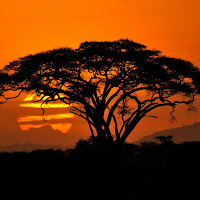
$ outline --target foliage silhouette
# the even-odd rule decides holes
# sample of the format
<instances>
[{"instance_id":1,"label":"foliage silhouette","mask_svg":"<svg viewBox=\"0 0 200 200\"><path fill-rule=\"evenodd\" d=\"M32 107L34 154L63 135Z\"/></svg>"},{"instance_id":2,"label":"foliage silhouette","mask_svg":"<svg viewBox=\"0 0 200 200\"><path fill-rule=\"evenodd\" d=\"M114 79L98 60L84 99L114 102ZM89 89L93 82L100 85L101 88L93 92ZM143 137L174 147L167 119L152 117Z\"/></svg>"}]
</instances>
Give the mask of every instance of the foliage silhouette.
<instances>
[{"instance_id":1,"label":"foliage silhouette","mask_svg":"<svg viewBox=\"0 0 200 200\"><path fill-rule=\"evenodd\" d=\"M154 138L162 143L160 144L172 144L173 142L172 138L174 137L170 135L168 136L157 136Z\"/></svg>"},{"instance_id":2,"label":"foliage silhouette","mask_svg":"<svg viewBox=\"0 0 200 200\"><path fill-rule=\"evenodd\" d=\"M91 133L93 139L98 138L102 143L116 141L119 143L124 143L130 134L141 120L145 117L157 117L148 114L154 109L168 106L172 108L171 115L172 122L175 118L173 114L174 110L178 104L183 104L187 105L189 110L194 110L193 104L195 95L199 93L199 88L200 70L189 62L179 59L162 56L159 51L146 49L146 46L129 40L121 40L110 42L83 42L78 49L62 48L24 57L12 62L3 69L0 73L0 94L2 98L2 103L11 98L15 98L23 92L33 92L37 95L36 102L41 102L41 106L50 102L61 101L69 105L69 111L85 119L88 123ZM9 91L15 91L19 93L14 97L9 97L5 94ZM112 129L112 122L114 125L114 132Z\"/></svg>"},{"instance_id":3,"label":"foliage silhouette","mask_svg":"<svg viewBox=\"0 0 200 200\"><path fill-rule=\"evenodd\" d=\"M63 191L63 194L68 195L73 188L78 192L73 193L75 200L78 193L82 197L86 197L93 192L92 199L97 199L101 192L105 199L111 199L106 195L111 194L113 198L126 195L131 198L140 188L143 192L152 186L152 191L155 196L161 187L165 191L173 193L169 190L173 185L176 191L178 187L188 189L191 187L199 186L200 173L199 172L200 162L199 158L200 148L200 142L190 142L179 144L175 144L146 143L146 145L125 144L120 157L117 152L111 151L106 154L100 150L98 155L90 140L81 140L74 149L69 149L66 151L47 149L49 150L38 150L27 153L26 152L0 153L0 160L1 164L0 168L1 182L3 185L1 188L1 195L6 191L5 188L16 196L17 192L21 191L21 195L28 194L38 194L42 193L46 196L51 196L53 190L57 196ZM80 194L81 188L85 189ZM115 190L120 187L119 192ZM89 142L89 147L85 144Z\"/></svg>"}]
</instances>

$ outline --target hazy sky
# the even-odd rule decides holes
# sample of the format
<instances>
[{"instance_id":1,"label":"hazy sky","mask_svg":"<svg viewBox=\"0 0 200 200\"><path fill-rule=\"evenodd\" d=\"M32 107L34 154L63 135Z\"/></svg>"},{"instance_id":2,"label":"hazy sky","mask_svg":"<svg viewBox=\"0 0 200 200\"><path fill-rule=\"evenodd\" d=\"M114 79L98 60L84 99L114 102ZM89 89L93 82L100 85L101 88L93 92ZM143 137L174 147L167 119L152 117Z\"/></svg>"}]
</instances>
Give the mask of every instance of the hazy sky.
<instances>
[{"instance_id":1,"label":"hazy sky","mask_svg":"<svg viewBox=\"0 0 200 200\"><path fill-rule=\"evenodd\" d=\"M200 47L200 4L199 0L136 0L103 0L99 1L91 0L72 0L74 1L62 0L9 0L1 2L0 23L1 28L0 35L0 68L17 58L43 51L55 48L68 46L73 48L77 48L81 42L94 40L98 41L109 40L116 40L122 38L127 38L145 44L151 49L156 49L161 51L168 56L173 56L189 60L196 65L200 67L199 45ZM18 106L23 102L14 102L0 107L0 144L31 141L35 142L48 143L70 143L82 135L86 137L85 133L87 129L86 124L76 118L70 119L61 119L53 123L71 123L72 127L68 133L64 134L58 131L54 131L49 126L23 131L20 128L18 118L28 115L41 115L41 111L38 108L23 108ZM168 121L169 115L163 110L160 114L160 119L146 119L137 128L129 140L131 141L158 130L164 129L170 126ZM180 109L177 113L179 122L171 126L176 126L193 122L194 121L199 121L199 114L187 114ZM64 108L52 108L49 115L61 113L65 112ZM49 128L49 135L51 131L51 136L42 136L43 129ZM21 101L25 96L17 100ZM70 134L74 134L74 138ZM31 109L32 114L29 113Z\"/></svg>"}]
</instances>

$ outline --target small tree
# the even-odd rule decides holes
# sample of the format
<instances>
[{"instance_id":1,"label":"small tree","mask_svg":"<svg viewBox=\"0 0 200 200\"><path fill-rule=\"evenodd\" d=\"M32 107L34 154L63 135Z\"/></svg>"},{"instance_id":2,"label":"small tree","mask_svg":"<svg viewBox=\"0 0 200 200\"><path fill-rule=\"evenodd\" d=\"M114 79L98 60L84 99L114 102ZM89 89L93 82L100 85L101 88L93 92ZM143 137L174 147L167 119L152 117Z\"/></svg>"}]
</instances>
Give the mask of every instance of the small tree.
<instances>
[{"instance_id":1,"label":"small tree","mask_svg":"<svg viewBox=\"0 0 200 200\"><path fill-rule=\"evenodd\" d=\"M18 91L18 96L23 92L34 92L38 97L35 101L40 101L42 105L51 101L62 101L70 106L70 111L76 115L81 117L87 121L93 138L97 138L103 140L116 141L123 143L141 120L145 117L155 117L148 114L156 108L168 106L172 108L171 116L172 120L175 119L173 114L175 107L179 104L185 104L192 109L195 95L199 93L199 88L200 70L189 62L179 59L162 56L159 51L149 50L144 45L128 40L120 40L111 42L83 42L78 49L62 48L24 57L12 62L3 69L0 74L0 94L5 100L10 99L3 94L7 91ZM111 121L114 125L114 132L112 132L111 125Z\"/></svg>"},{"instance_id":2,"label":"small tree","mask_svg":"<svg viewBox=\"0 0 200 200\"><path fill-rule=\"evenodd\" d=\"M173 144L173 140L171 139L174 138L170 135L168 136L157 136L154 138L160 142L160 143L164 145L169 144Z\"/></svg>"}]
</instances>

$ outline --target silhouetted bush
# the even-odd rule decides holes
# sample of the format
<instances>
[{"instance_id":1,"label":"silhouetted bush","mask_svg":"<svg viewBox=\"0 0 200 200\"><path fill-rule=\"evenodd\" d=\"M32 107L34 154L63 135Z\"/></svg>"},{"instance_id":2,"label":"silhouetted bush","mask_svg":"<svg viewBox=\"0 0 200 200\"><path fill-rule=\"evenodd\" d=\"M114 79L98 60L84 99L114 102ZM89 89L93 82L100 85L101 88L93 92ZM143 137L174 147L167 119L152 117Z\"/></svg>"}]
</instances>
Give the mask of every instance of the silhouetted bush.
<instances>
[{"instance_id":1,"label":"silhouetted bush","mask_svg":"<svg viewBox=\"0 0 200 200\"><path fill-rule=\"evenodd\" d=\"M108 144L103 147L99 144L93 142L90 138L86 140L79 140L74 148L65 151L49 149L45 150L36 150L29 153L26 152L0 153L0 174L2 183L4 188L15 190L20 190L21 187L28 189L27 187L34 188L34 190L38 190L40 188L47 188L51 186L56 192L62 187L66 190L66 184L69 184L75 181L75 185L81 181L96 184L101 182L101 188L106 183L113 185L118 183L119 184L129 182L134 189L139 184L148 183L157 187L164 184L169 185L178 182L179 185L187 184L199 184L200 176L199 167L200 169L200 142L188 142L180 144L175 144L147 142L138 145L126 143L122 145L116 143Z\"/></svg>"},{"instance_id":2,"label":"silhouetted bush","mask_svg":"<svg viewBox=\"0 0 200 200\"><path fill-rule=\"evenodd\" d=\"M173 138L170 134L170 136L157 136L154 138L160 142L160 143L164 145L173 144L174 143L172 139Z\"/></svg>"}]
</instances>

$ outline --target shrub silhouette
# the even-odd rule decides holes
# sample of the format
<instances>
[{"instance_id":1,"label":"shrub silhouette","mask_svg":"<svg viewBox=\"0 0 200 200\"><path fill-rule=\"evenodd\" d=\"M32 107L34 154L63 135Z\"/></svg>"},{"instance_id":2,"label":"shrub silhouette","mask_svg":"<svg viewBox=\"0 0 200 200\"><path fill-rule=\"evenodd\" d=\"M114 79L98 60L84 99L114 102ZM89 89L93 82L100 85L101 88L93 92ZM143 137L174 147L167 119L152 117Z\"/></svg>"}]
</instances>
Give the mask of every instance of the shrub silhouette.
<instances>
[{"instance_id":1,"label":"shrub silhouette","mask_svg":"<svg viewBox=\"0 0 200 200\"><path fill-rule=\"evenodd\" d=\"M1 195L5 192L12 192L15 196L18 190L28 194L35 193L39 195L43 192L47 196L51 196L51 191L54 191L58 196L62 190L64 194L68 195L72 189L76 189L80 196L86 197L88 193L94 192L93 198L97 198L100 191L105 200L107 197L106 192L117 198L124 193L129 194L141 189L147 191L148 188L151 188L155 196L155 188L160 191L161 187L165 191L174 185L176 190L179 186L182 190L186 185L187 189L194 186L199 183L200 173L199 174L200 161L199 157L200 151L200 142L190 142L179 144L168 145L155 143L144 143L141 145L129 144L125 143L122 156L112 156L115 154L97 154L95 149L91 144L91 139L77 142L76 148L72 149L67 152L59 150L37 150L29 153L23 152L5 153L0 153L0 160L1 164L0 168L1 182L3 183ZM119 185L120 187L120 192L115 192ZM110 188L107 190L103 187Z\"/></svg>"},{"instance_id":2,"label":"shrub silhouette","mask_svg":"<svg viewBox=\"0 0 200 200\"><path fill-rule=\"evenodd\" d=\"M171 144L173 143L172 137L173 138L170 134L170 136L157 136L154 138L160 142L160 143L164 145Z\"/></svg>"}]
</instances>

